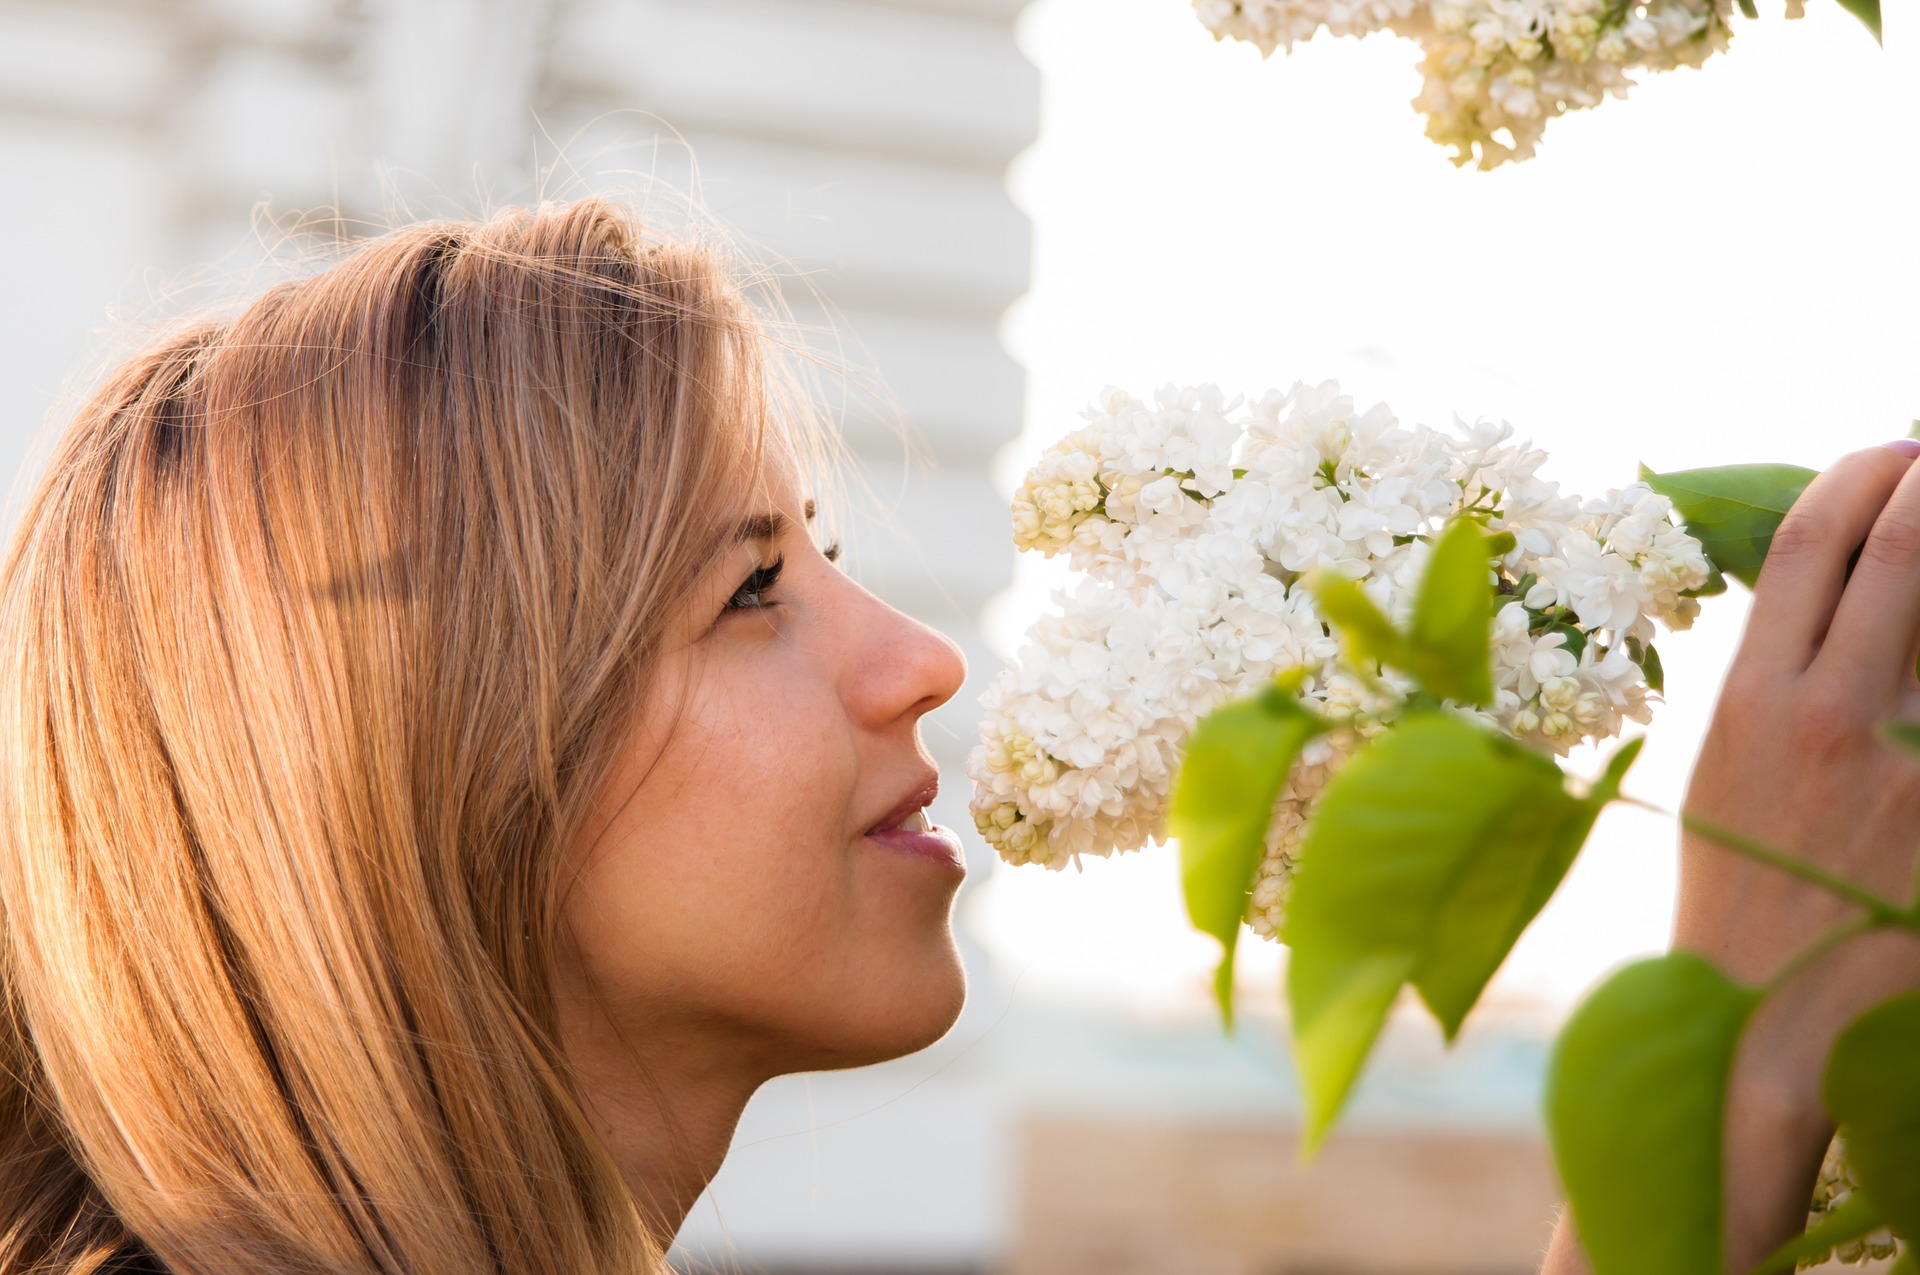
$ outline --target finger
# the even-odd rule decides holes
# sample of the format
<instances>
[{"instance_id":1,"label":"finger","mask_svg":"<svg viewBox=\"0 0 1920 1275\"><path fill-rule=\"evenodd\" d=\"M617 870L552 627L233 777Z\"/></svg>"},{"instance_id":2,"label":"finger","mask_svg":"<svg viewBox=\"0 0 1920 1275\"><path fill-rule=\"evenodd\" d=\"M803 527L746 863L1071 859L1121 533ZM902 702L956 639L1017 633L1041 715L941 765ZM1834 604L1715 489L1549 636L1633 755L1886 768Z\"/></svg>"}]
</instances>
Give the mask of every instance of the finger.
<instances>
[{"instance_id":1,"label":"finger","mask_svg":"<svg viewBox=\"0 0 1920 1275\"><path fill-rule=\"evenodd\" d=\"M1876 447L1848 454L1815 478L1788 513L1776 531L1756 583L1753 602L1740 649L1740 658L1797 674L1811 665L1841 601L1849 556L1866 539L1880 513L1912 465L1908 456L1887 447Z\"/></svg>"},{"instance_id":2,"label":"finger","mask_svg":"<svg viewBox=\"0 0 1920 1275\"><path fill-rule=\"evenodd\" d=\"M1910 469L1875 519L1839 603L1815 664L1869 690L1891 692L1904 686L1911 675L1911 659L1916 631L1920 629L1920 466Z\"/></svg>"}]
</instances>

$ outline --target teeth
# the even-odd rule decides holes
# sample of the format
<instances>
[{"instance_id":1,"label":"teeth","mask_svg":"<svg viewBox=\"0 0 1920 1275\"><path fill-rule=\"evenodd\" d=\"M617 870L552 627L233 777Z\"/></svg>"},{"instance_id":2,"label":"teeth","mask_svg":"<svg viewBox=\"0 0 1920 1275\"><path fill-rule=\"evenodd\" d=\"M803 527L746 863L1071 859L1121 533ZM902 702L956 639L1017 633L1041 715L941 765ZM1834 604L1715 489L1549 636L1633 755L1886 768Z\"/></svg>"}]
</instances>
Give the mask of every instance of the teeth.
<instances>
[{"instance_id":1,"label":"teeth","mask_svg":"<svg viewBox=\"0 0 1920 1275\"><path fill-rule=\"evenodd\" d=\"M905 819L898 827L902 830L916 832L925 832L930 831L931 825L924 810L916 810Z\"/></svg>"}]
</instances>

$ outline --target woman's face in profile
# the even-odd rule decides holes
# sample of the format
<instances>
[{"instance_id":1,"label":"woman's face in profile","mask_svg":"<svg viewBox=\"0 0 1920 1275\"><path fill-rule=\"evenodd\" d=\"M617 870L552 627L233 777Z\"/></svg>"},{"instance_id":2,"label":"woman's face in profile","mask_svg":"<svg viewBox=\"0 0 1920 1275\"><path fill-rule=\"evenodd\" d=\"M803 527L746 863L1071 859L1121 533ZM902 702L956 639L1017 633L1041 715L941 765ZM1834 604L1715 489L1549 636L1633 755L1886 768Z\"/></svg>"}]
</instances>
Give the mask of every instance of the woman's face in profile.
<instances>
[{"instance_id":1,"label":"woman's face in profile","mask_svg":"<svg viewBox=\"0 0 1920 1275\"><path fill-rule=\"evenodd\" d=\"M683 1067L713 1063L771 1074L864 1064L919 1049L943 1035L959 1012L965 985L948 918L964 872L958 840L946 830L929 830L921 810L932 800L937 773L919 741L917 721L960 689L966 667L952 642L881 603L841 572L815 542L810 505L790 478L775 474L743 512L738 535L709 566L657 672L654 695L629 732L580 839L563 866L563 917L572 945L561 957L562 1025L570 1057L604 1084L632 1057L655 1084Z\"/></svg>"}]
</instances>

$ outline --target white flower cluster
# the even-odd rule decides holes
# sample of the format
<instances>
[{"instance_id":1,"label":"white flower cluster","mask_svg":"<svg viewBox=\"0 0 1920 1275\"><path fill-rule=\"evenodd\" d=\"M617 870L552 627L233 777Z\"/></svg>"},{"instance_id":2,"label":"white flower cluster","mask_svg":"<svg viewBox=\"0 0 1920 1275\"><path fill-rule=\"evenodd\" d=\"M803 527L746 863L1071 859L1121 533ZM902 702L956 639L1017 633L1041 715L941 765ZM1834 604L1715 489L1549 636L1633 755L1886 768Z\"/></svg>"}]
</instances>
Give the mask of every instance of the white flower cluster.
<instances>
[{"instance_id":1,"label":"white flower cluster","mask_svg":"<svg viewBox=\"0 0 1920 1275\"><path fill-rule=\"evenodd\" d=\"M1266 54L1287 49L1324 29L1332 35L1360 36L1383 29L1413 40L1425 51L1421 67L1424 84L1413 105L1427 116L1427 136L1453 150L1455 164L1476 162L1483 170L1532 155L1547 121L1569 110L1595 106L1607 96L1623 97L1634 82L1627 72L1696 66L1729 44L1731 0L1193 0L1201 21L1219 38L1235 37L1255 44Z\"/></svg>"},{"instance_id":2,"label":"white flower cluster","mask_svg":"<svg viewBox=\"0 0 1920 1275\"><path fill-rule=\"evenodd\" d=\"M1845 1201L1855 1188L1842 1140L1836 1136L1828 1148L1816 1182L1808 1217L1809 1229L1823 1221ZM1893 1258L1903 1251L1903 1245L1885 1228L1840 1246L1824 1256L1802 1260L1797 1269L1802 1271L1827 1265L1829 1260L1845 1265L1856 1265Z\"/></svg>"},{"instance_id":3,"label":"white flower cluster","mask_svg":"<svg viewBox=\"0 0 1920 1275\"><path fill-rule=\"evenodd\" d=\"M1045 453L1013 498L1016 546L1065 556L1085 576L1034 626L1016 663L987 691L981 741L969 758L976 826L1006 860L1058 869L1082 856L1134 849L1164 835L1170 788L1187 736L1204 714L1292 669L1305 672L1301 698L1317 711L1356 723L1313 742L1281 793L1249 918L1259 932L1275 932L1304 823L1333 769L1368 735L1390 723L1413 688L1395 673L1351 670L1301 579L1326 568L1355 580L1396 620L1407 619L1436 533L1458 515L1513 534L1513 548L1492 564L1504 598L1494 621L1495 702L1473 713L1492 726L1559 754L1648 717L1647 653L1655 619L1675 628L1690 624L1710 570L1698 543L1671 522L1669 502L1639 483L1584 505L1537 475L1545 454L1513 441L1511 427L1484 423L1450 433L1398 423L1383 404L1359 413L1333 382L1229 403L1216 387L1162 389L1151 404L1107 389L1079 429Z\"/></svg>"}]
</instances>

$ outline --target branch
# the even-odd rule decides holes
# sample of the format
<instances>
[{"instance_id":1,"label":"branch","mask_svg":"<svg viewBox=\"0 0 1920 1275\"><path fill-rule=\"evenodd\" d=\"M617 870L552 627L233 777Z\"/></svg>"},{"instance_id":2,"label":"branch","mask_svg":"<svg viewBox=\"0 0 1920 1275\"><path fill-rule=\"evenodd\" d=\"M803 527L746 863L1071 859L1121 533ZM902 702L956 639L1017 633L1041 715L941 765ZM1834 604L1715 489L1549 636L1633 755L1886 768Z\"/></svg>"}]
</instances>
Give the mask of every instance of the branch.
<instances>
[{"instance_id":1,"label":"branch","mask_svg":"<svg viewBox=\"0 0 1920 1275\"><path fill-rule=\"evenodd\" d=\"M1728 849L1818 886L1863 908L1875 923L1896 925L1920 930L1920 923L1911 911L1867 888L1794 855L1754 840L1684 810L1679 816L1682 826Z\"/></svg>"}]
</instances>

